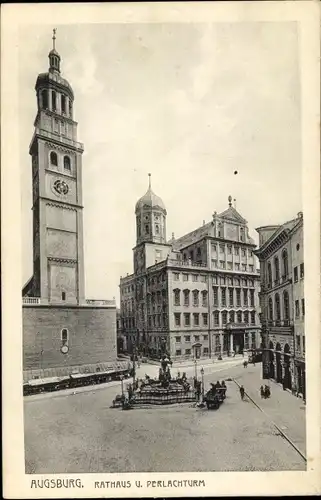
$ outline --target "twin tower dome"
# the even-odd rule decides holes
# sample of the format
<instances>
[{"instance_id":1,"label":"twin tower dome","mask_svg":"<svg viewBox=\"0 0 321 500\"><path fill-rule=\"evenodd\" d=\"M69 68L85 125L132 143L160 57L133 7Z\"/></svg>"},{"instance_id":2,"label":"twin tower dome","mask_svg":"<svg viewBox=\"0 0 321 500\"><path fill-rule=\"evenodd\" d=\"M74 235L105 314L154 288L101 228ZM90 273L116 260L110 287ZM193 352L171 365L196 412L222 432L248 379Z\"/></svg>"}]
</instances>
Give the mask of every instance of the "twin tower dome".
<instances>
[{"instance_id":1,"label":"twin tower dome","mask_svg":"<svg viewBox=\"0 0 321 500\"><path fill-rule=\"evenodd\" d=\"M151 188L151 174L149 174L149 186L147 192L137 201L135 209L136 219L136 243L137 245L144 242L148 242L162 244L166 244L166 216L167 214L165 206L161 198L154 193Z\"/></svg>"}]
</instances>

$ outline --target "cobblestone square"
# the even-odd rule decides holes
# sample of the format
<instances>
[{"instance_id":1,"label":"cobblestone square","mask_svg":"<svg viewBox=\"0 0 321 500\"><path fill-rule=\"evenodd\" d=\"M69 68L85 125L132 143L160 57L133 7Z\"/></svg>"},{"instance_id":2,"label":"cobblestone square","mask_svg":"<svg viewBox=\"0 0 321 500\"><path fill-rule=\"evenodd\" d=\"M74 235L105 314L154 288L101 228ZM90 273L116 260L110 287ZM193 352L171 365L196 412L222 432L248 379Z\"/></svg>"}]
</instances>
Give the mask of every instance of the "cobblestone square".
<instances>
[{"instance_id":1,"label":"cobblestone square","mask_svg":"<svg viewBox=\"0 0 321 500\"><path fill-rule=\"evenodd\" d=\"M247 398L241 402L238 387L235 382L229 380L227 398L218 411L196 408L191 405L172 406L125 411L110 408L112 400L120 390L119 384L82 390L75 394L70 392L25 398L25 417L26 473L138 472L221 471L244 471L305 470L305 462L293 448L279 433L271 422L271 418L277 424L286 426L287 435L303 446L305 439L305 413L300 400L278 387L272 386L272 399L264 401L264 414ZM205 387L219 379L235 378L261 403L256 395L261 384L260 375L261 365L244 369L240 362L236 365L224 363L205 366ZM286 421L280 419L284 411L283 404L291 404L291 417ZM140 371L156 370L144 365ZM193 375L193 366L187 369L189 375Z\"/></svg>"}]
</instances>

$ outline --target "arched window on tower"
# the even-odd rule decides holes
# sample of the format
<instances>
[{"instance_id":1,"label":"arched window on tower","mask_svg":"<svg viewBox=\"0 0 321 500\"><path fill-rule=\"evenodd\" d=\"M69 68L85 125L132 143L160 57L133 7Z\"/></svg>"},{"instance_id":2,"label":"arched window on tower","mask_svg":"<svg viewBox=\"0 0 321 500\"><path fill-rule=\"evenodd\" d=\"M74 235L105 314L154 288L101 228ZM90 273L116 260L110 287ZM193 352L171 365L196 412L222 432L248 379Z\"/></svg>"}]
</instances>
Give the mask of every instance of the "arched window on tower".
<instances>
[{"instance_id":1,"label":"arched window on tower","mask_svg":"<svg viewBox=\"0 0 321 500\"><path fill-rule=\"evenodd\" d=\"M57 167L58 165L58 158L56 153L55 152L51 152L50 155L50 164L53 166Z\"/></svg>"},{"instance_id":2,"label":"arched window on tower","mask_svg":"<svg viewBox=\"0 0 321 500\"><path fill-rule=\"evenodd\" d=\"M69 171L67 172L71 172L71 162L69 156L64 156L64 170Z\"/></svg>"},{"instance_id":3,"label":"arched window on tower","mask_svg":"<svg viewBox=\"0 0 321 500\"><path fill-rule=\"evenodd\" d=\"M56 111L57 107L57 96L55 91L52 91L52 110L55 111Z\"/></svg>"},{"instance_id":4,"label":"arched window on tower","mask_svg":"<svg viewBox=\"0 0 321 500\"><path fill-rule=\"evenodd\" d=\"M47 90L43 90L41 93L42 107L44 109L48 109L48 92Z\"/></svg>"},{"instance_id":5,"label":"arched window on tower","mask_svg":"<svg viewBox=\"0 0 321 500\"><path fill-rule=\"evenodd\" d=\"M68 342L68 338L69 334L68 333L68 329L65 328L61 330L61 340L63 345L66 345Z\"/></svg>"},{"instance_id":6,"label":"arched window on tower","mask_svg":"<svg viewBox=\"0 0 321 500\"><path fill-rule=\"evenodd\" d=\"M281 318L280 301L280 299L279 294L276 294L275 297L275 304L276 320L278 320L278 322Z\"/></svg>"},{"instance_id":7,"label":"arched window on tower","mask_svg":"<svg viewBox=\"0 0 321 500\"><path fill-rule=\"evenodd\" d=\"M69 114L70 118L72 118L73 106L72 108L72 103L69 99Z\"/></svg>"},{"instance_id":8,"label":"arched window on tower","mask_svg":"<svg viewBox=\"0 0 321 500\"><path fill-rule=\"evenodd\" d=\"M155 226L155 231L157 235L160 233L159 225L157 223Z\"/></svg>"},{"instance_id":9,"label":"arched window on tower","mask_svg":"<svg viewBox=\"0 0 321 500\"><path fill-rule=\"evenodd\" d=\"M66 97L63 95L61 95L61 111L64 115L66 112Z\"/></svg>"},{"instance_id":10,"label":"arched window on tower","mask_svg":"<svg viewBox=\"0 0 321 500\"><path fill-rule=\"evenodd\" d=\"M276 284L279 283L280 274L279 269L279 261L278 257L275 257L274 262L275 278L275 282Z\"/></svg>"},{"instance_id":11,"label":"arched window on tower","mask_svg":"<svg viewBox=\"0 0 321 500\"><path fill-rule=\"evenodd\" d=\"M145 233L146 235L149 234L149 226L147 223L145 226Z\"/></svg>"},{"instance_id":12,"label":"arched window on tower","mask_svg":"<svg viewBox=\"0 0 321 500\"><path fill-rule=\"evenodd\" d=\"M272 285L272 267L270 261L268 264L268 271L267 282L269 287L273 286Z\"/></svg>"},{"instance_id":13,"label":"arched window on tower","mask_svg":"<svg viewBox=\"0 0 321 500\"><path fill-rule=\"evenodd\" d=\"M285 278L288 276L288 254L286 249L284 249L282 255L282 277Z\"/></svg>"},{"instance_id":14,"label":"arched window on tower","mask_svg":"<svg viewBox=\"0 0 321 500\"><path fill-rule=\"evenodd\" d=\"M283 296L283 302L284 318L285 320L289 320L289 296L287 291L284 291Z\"/></svg>"},{"instance_id":15,"label":"arched window on tower","mask_svg":"<svg viewBox=\"0 0 321 500\"><path fill-rule=\"evenodd\" d=\"M268 317L270 321L273 321L273 303L272 298L269 298L268 305L268 315L269 313Z\"/></svg>"},{"instance_id":16,"label":"arched window on tower","mask_svg":"<svg viewBox=\"0 0 321 500\"><path fill-rule=\"evenodd\" d=\"M243 241L241 242L245 241L245 237L244 228L240 228L240 241Z\"/></svg>"}]
</instances>

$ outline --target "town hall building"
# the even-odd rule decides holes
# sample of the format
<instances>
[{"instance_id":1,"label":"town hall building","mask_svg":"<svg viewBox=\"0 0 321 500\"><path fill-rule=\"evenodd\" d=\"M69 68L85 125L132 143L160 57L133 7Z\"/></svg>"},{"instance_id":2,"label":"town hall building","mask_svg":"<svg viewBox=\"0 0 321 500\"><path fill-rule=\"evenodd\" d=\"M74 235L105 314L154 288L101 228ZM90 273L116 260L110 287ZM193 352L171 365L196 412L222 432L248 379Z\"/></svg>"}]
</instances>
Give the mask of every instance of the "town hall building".
<instances>
[{"instance_id":1,"label":"town hall building","mask_svg":"<svg viewBox=\"0 0 321 500\"><path fill-rule=\"evenodd\" d=\"M211 221L182 237L167 239L166 230L167 213L163 200L152 191L150 178L149 186L145 195L137 201L135 209L136 225L136 244L133 250L134 273L120 278L120 325L123 344L130 353L135 349L144 354L156 358L167 352L172 358L209 357L242 352L246 349L255 349L261 346L259 311L259 287L260 277L253 251L256 245L249 234L247 222L232 205L232 197L228 197L228 207L220 213L214 213Z\"/></svg>"},{"instance_id":2,"label":"town hall building","mask_svg":"<svg viewBox=\"0 0 321 500\"><path fill-rule=\"evenodd\" d=\"M53 47L49 54L49 71L39 74L36 82L37 112L34 124L34 131L29 150L32 164L33 214L33 275L23 288L23 356L24 378L52 376L59 374L68 374L72 371L96 371L106 369L107 364L116 361L116 300L88 300L85 295L84 260L82 158L84 147L77 139L77 123L74 119L74 92L68 81L61 76L61 58L55 48L55 34L54 30Z\"/></svg>"}]
</instances>

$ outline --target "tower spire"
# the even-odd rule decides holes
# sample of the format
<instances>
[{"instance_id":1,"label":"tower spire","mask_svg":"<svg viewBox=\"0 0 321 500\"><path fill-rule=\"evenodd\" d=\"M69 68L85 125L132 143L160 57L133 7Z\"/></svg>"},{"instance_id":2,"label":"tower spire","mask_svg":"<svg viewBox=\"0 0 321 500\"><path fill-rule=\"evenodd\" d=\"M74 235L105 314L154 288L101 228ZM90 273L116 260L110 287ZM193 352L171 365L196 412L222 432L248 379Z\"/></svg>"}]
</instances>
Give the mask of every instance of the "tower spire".
<instances>
[{"instance_id":1,"label":"tower spire","mask_svg":"<svg viewBox=\"0 0 321 500\"><path fill-rule=\"evenodd\" d=\"M232 197L230 194L228 198L229 206L230 207L232 207Z\"/></svg>"},{"instance_id":2,"label":"tower spire","mask_svg":"<svg viewBox=\"0 0 321 500\"><path fill-rule=\"evenodd\" d=\"M56 34L57 29L55 27L53 30L53 34L52 38L53 42L53 50L55 50L56 46L55 48Z\"/></svg>"},{"instance_id":3,"label":"tower spire","mask_svg":"<svg viewBox=\"0 0 321 500\"><path fill-rule=\"evenodd\" d=\"M148 173L149 179L149 189L151 189L151 173Z\"/></svg>"}]
</instances>

